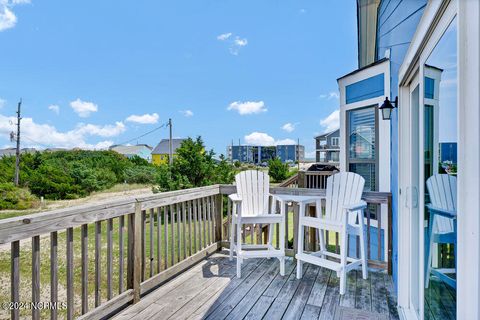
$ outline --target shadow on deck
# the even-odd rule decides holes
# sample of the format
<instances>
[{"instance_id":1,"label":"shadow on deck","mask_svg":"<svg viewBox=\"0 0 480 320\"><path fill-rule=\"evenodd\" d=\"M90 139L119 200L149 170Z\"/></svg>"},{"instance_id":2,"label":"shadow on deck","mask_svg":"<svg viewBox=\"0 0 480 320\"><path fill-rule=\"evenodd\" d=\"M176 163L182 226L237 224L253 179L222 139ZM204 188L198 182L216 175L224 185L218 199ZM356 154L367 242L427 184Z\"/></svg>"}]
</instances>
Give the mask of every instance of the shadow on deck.
<instances>
[{"instance_id":1,"label":"shadow on deck","mask_svg":"<svg viewBox=\"0 0 480 320\"><path fill-rule=\"evenodd\" d=\"M300 281L295 278L295 264L292 258L287 259L285 277L279 275L278 259L256 259L246 260L242 272L242 278L236 278L235 261L229 262L227 251L215 254L143 297L140 302L125 309L113 318L118 319L263 319L333 319L336 309L341 306L365 310L382 314L388 319L399 319L396 307L396 299L391 278L385 272L371 271L368 280L363 280L360 271L348 272L347 291L344 296L339 296L339 280L334 272L305 263L304 276Z\"/></svg>"}]
</instances>

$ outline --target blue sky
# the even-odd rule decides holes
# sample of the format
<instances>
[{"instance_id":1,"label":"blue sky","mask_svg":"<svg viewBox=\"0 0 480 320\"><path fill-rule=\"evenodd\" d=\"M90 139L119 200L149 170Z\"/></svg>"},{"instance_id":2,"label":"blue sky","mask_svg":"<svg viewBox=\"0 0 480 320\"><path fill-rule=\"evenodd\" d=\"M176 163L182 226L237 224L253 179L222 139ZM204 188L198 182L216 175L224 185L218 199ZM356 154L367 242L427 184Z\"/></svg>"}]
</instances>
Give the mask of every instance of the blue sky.
<instances>
[{"instance_id":1,"label":"blue sky","mask_svg":"<svg viewBox=\"0 0 480 320\"><path fill-rule=\"evenodd\" d=\"M23 97L23 116L24 146L97 148L129 140L155 128L172 118L175 138L202 135L208 148L222 154L231 141L246 143L279 143L299 140L305 145L309 156L313 158L314 136L337 125L338 94L336 78L357 68L356 0L332 1L139 1L134 3L123 1L68 1L0 0L0 41L2 45L0 64L0 148L11 145L8 134L13 128L10 122L19 98ZM163 128L137 141L153 145L168 135L168 130Z\"/></svg>"}]
</instances>

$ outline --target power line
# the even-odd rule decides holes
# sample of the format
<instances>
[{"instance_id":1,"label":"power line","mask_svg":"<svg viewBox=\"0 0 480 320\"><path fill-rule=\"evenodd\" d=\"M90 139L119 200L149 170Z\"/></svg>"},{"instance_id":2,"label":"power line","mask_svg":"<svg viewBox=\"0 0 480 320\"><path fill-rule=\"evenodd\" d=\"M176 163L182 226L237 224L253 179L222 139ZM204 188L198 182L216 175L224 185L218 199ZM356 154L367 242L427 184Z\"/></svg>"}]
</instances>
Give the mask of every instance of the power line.
<instances>
[{"instance_id":1,"label":"power line","mask_svg":"<svg viewBox=\"0 0 480 320\"><path fill-rule=\"evenodd\" d=\"M123 145L131 142L138 139L146 136L168 125L168 122L167 122L156 128L141 135L131 139L127 141L125 141L121 143L119 143L119 145Z\"/></svg>"}]
</instances>

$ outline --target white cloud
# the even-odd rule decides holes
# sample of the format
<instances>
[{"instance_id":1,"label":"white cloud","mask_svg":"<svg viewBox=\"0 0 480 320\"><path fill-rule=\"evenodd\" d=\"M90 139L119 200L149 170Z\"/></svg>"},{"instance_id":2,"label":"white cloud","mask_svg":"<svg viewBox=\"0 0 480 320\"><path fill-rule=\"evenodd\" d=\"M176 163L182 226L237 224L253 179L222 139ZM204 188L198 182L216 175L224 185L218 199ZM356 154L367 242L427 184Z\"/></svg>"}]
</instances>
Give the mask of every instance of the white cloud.
<instances>
[{"instance_id":1,"label":"white cloud","mask_svg":"<svg viewBox=\"0 0 480 320\"><path fill-rule=\"evenodd\" d=\"M79 124L74 131L79 134L86 136L88 135L93 136L108 137L112 137L117 136L126 131L125 125L121 122L116 122L115 125L106 125L102 126L90 124Z\"/></svg>"},{"instance_id":2,"label":"white cloud","mask_svg":"<svg viewBox=\"0 0 480 320\"><path fill-rule=\"evenodd\" d=\"M17 18L15 14L12 9L12 7L13 7L20 4L29 4L31 0L0 0L0 32L14 27L15 26L17 22Z\"/></svg>"},{"instance_id":3,"label":"white cloud","mask_svg":"<svg viewBox=\"0 0 480 320\"><path fill-rule=\"evenodd\" d=\"M152 113L154 114L133 115L131 115L128 117L126 119L127 122L132 122L140 124L154 124L158 122L159 116L157 113Z\"/></svg>"},{"instance_id":4,"label":"white cloud","mask_svg":"<svg viewBox=\"0 0 480 320\"><path fill-rule=\"evenodd\" d=\"M339 99L339 95L338 92L337 92L334 91L330 92L326 94L322 94L319 96L321 99L325 99L329 100L334 99Z\"/></svg>"},{"instance_id":5,"label":"white cloud","mask_svg":"<svg viewBox=\"0 0 480 320\"><path fill-rule=\"evenodd\" d=\"M238 55L241 48L246 46L248 44L248 40L245 38L243 38L243 39L237 36L236 36L234 40L233 40L229 49L230 53L233 55Z\"/></svg>"},{"instance_id":6,"label":"white cloud","mask_svg":"<svg viewBox=\"0 0 480 320\"><path fill-rule=\"evenodd\" d=\"M300 15L301 14L305 14L307 11L307 10L303 8L299 10Z\"/></svg>"},{"instance_id":7,"label":"white cloud","mask_svg":"<svg viewBox=\"0 0 480 320\"><path fill-rule=\"evenodd\" d=\"M48 108L50 110L58 115L60 111L60 107L57 105L49 105Z\"/></svg>"},{"instance_id":8,"label":"white cloud","mask_svg":"<svg viewBox=\"0 0 480 320\"><path fill-rule=\"evenodd\" d=\"M274 145L275 141L275 139L267 134L266 133L258 132L253 132L250 134L245 136L244 138L246 143L252 145L269 146Z\"/></svg>"},{"instance_id":9,"label":"white cloud","mask_svg":"<svg viewBox=\"0 0 480 320\"><path fill-rule=\"evenodd\" d=\"M296 142L292 139L284 139L276 140L271 136L265 133L259 132L253 132L244 137L245 143L251 145L269 146L278 145L289 145L296 144Z\"/></svg>"},{"instance_id":10,"label":"white cloud","mask_svg":"<svg viewBox=\"0 0 480 320\"><path fill-rule=\"evenodd\" d=\"M228 39L232 36L232 34L230 31L229 33L219 34L221 35L217 36L217 40L224 41Z\"/></svg>"},{"instance_id":11,"label":"white cloud","mask_svg":"<svg viewBox=\"0 0 480 320\"><path fill-rule=\"evenodd\" d=\"M228 110L235 110L241 115L256 114L266 112L267 110L263 101L248 101L244 102L236 101L231 103L227 109Z\"/></svg>"},{"instance_id":12,"label":"white cloud","mask_svg":"<svg viewBox=\"0 0 480 320\"><path fill-rule=\"evenodd\" d=\"M78 98L74 101L70 102L70 105L76 114L77 113L80 117L84 118L88 117L93 112L97 112L99 107L95 104L91 102L82 101L82 100Z\"/></svg>"},{"instance_id":13,"label":"white cloud","mask_svg":"<svg viewBox=\"0 0 480 320\"><path fill-rule=\"evenodd\" d=\"M238 36L233 37L233 33L229 32L230 33L224 33L217 36L217 40L228 43L229 45L229 52L233 55L238 55L241 48L247 46L248 42L247 38L242 38Z\"/></svg>"},{"instance_id":14,"label":"white cloud","mask_svg":"<svg viewBox=\"0 0 480 320\"><path fill-rule=\"evenodd\" d=\"M191 117L195 114L190 110L180 110L179 112L185 116L186 117Z\"/></svg>"},{"instance_id":15,"label":"white cloud","mask_svg":"<svg viewBox=\"0 0 480 320\"><path fill-rule=\"evenodd\" d=\"M6 103L6 100L0 98L0 109L4 107Z\"/></svg>"},{"instance_id":16,"label":"white cloud","mask_svg":"<svg viewBox=\"0 0 480 320\"><path fill-rule=\"evenodd\" d=\"M64 132L60 131L52 125L36 123L32 118L23 118L21 123L23 140L22 145L26 147L38 147L36 148L53 147L72 148L77 147L87 149L101 149L109 146L114 143L109 140L101 141L94 143L90 143L86 141L88 137L112 137L120 134L125 131L125 127L122 122L118 122L114 125L107 125L103 126L88 124L79 124L75 129ZM8 117L0 114L0 133L8 133L14 129L13 125L16 121L16 117Z\"/></svg>"},{"instance_id":17,"label":"white cloud","mask_svg":"<svg viewBox=\"0 0 480 320\"><path fill-rule=\"evenodd\" d=\"M1 5L0 10L0 31L1 31L12 28L16 25L17 19L17 18L13 12L5 5Z\"/></svg>"},{"instance_id":18,"label":"white cloud","mask_svg":"<svg viewBox=\"0 0 480 320\"><path fill-rule=\"evenodd\" d=\"M294 145L298 143L295 140L288 138L284 139L277 140L275 141L275 145Z\"/></svg>"},{"instance_id":19,"label":"white cloud","mask_svg":"<svg viewBox=\"0 0 480 320\"><path fill-rule=\"evenodd\" d=\"M339 122L339 110L335 110L329 115L325 118L321 120L320 121L320 125L325 128L325 132L329 132L338 129L340 125Z\"/></svg>"},{"instance_id":20,"label":"white cloud","mask_svg":"<svg viewBox=\"0 0 480 320\"><path fill-rule=\"evenodd\" d=\"M294 131L296 127L297 124L295 123L287 123L285 124L281 127L284 131L289 132L289 133Z\"/></svg>"}]
</instances>

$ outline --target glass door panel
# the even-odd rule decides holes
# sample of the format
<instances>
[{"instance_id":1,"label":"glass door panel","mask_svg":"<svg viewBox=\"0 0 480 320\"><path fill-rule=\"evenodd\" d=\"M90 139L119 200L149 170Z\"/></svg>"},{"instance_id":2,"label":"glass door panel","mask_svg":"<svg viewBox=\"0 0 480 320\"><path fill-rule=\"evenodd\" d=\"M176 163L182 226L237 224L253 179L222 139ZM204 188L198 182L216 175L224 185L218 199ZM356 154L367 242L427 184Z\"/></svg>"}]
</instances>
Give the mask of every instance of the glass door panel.
<instances>
[{"instance_id":1,"label":"glass door panel","mask_svg":"<svg viewBox=\"0 0 480 320\"><path fill-rule=\"evenodd\" d=\"M423 110L423 160L423 164L424 172L420 182L424 184L424 192L423 197L425 206L421 207L424 238L424 261L421 273L423 279L424 287L424 319L455 319L456 313L456 248L457 235L456 230L456 207L457 144L457 54L456 20L453 20L425 63L423 79L424 83Z\"/></svg>"}]
</instances>

